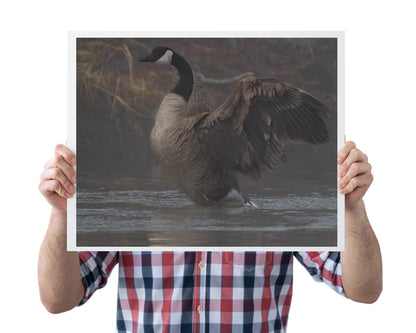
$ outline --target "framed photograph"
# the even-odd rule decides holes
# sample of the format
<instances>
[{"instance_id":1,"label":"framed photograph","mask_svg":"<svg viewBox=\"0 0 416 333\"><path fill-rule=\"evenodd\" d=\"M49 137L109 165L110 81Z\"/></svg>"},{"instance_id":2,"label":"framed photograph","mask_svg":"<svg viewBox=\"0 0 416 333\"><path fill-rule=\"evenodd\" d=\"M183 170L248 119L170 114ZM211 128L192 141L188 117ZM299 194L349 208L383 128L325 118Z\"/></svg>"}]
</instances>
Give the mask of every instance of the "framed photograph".
<instances>
[{"instance_id":1,"label":"framed photograph","mask_svg":"<svg viewBox=\"0 0 416 333\"><path fill-rule=\"evenodd\" d=\"M77 193L68 202L68 250L264 250L287 251L312 250L344 250L344 197L337 192L337 151L344 143L344 34L340 32L186 33L70 32L68 39L68 147L77 154Z\"/></svg>"}]
</instances>

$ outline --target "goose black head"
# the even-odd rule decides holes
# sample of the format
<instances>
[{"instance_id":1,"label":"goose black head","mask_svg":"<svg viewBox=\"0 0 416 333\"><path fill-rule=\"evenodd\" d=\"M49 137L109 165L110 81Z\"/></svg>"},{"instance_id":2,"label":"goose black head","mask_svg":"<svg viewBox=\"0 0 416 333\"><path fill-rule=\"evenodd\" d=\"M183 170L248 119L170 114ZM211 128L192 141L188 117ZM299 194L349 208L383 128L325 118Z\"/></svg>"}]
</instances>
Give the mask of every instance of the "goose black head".
<instances>
[{"instance_id":1,"label":"goose black head","mask_svg":"<svg viewBox=\"0 0 416 333\"><path fill-rule=\"evenodd\" d=\"M139 59L139 62L152 62L164 64L171 64L172 62L173 50L167 47L155 47L151 52L150 54L144 57Z\"/></svg>"},{"instance_id":2,"label":"goose black head","mask_svg":"<svg viewBox=\"0 0 416 333\"><path fill-rule=\"evenodd\" d=\"M193 73L191 68L187 62L179 54L175 52L171 49L167 47L155 47L150 54L138 60L141 62L152 62L160 64L166 64L174 66L177 70L179 75L179 81L171 92L177 94L181 96L188 102L193 90Z\"/></svg>"}]
</instances>

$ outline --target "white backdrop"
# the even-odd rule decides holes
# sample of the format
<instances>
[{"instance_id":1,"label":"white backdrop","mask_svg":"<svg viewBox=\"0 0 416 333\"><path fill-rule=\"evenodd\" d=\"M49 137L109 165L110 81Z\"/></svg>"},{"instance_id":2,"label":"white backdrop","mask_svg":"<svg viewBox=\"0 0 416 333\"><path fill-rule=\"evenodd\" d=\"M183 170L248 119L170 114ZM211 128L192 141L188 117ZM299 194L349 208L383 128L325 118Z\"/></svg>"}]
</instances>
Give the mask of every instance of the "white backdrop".
<instances>
[{"instance_id":1,"label":"white backdrop","mask_svg":"<svg viewBox=\"0 0 416 333\"><path fill-rule=\"evenodd\" d=\"M415 185L414 168L415 82L414 12L407 1L351 1L343 3L333 1L263 1L249 2L247 7L241 2L212 1L208 2L159 1L154 5L137 1L74 1L63 3L49 1L23 1L1 6L0 92L1 100L0 144L2 184L0 218L2 229L0 241L2 259L0 279L2 313L0 332L114 332L117 286L116 270L108 286L99 292L84 306L60 315L50 315L40 304L37 283L37 258L39 247L48 224L49 208L37 190L40 174L47 159L52 157L54 144L66 142L67 73L67 30L148 31L195 31L199 30L244 31L344 30L346 34L346 133L369 157L376 178L366 197L368 214L381 244L384 262L384 291L378 302L372 305L362 305L342 298L323 285L314 282L300 265L296 265L293 303L289 320L289 332L415 332L412 303L416 295L413 285L416 273L412 252L415 228L412 208Z\"/></svg>"}]
</instances>

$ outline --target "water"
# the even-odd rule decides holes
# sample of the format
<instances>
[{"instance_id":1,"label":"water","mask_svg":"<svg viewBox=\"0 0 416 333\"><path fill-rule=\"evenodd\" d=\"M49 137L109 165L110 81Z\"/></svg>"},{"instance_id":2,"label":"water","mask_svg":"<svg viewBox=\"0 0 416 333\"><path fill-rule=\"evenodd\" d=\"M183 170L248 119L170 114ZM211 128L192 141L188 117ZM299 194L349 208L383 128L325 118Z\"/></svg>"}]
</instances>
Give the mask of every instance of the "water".
<instances>
[{"instance_id":1,"label":"water","mask_svg":"<svg viewBox=\"0 0 416 333\"><path fill-rule=\"evenodd\" d=\"M256 206L244 206L235 192L220 204L210 207L203 207L196 205L168 179L157 166L146 170L115 172L78 172L77 213L77 246L151 246L195 246L210 247L289 246L336 246L337 232L337 210L336 177L332 171L294 171L287 167L266 175L264 181L257 183L243 177L240 181L241 187Z\"/></svg>"}]
</instances>

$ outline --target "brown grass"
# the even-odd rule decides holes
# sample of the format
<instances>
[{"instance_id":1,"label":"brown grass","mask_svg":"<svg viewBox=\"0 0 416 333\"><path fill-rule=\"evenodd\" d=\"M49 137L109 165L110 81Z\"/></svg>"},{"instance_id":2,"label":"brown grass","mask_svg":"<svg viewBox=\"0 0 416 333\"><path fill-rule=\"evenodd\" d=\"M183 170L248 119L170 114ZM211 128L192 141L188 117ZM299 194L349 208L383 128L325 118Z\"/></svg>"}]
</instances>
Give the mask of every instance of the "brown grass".
<instances>
[{"instance_id":1,"label":"brown grass","mask_svg":"<svg viewBox=\"0 0 416 333\"><path fill-rule=\"evenodd\" d=\"M83 99L86 104L100 106L105 109L114 109L121 106L124 111L133 113L142 118L153 119L155 106L159 104L160 100L169 89L169 80L166 80L166 75L160 75L160 69L157 74L151 66L139 66L132 54L132 49L143 48L148 49L148 47L139 42L130 39L124 40L102 40L93 39L79 41L77 49L77 77L78 97ZM174 78L175 73L166 69L168 77Z\"/></svg>"}]
</instances>

